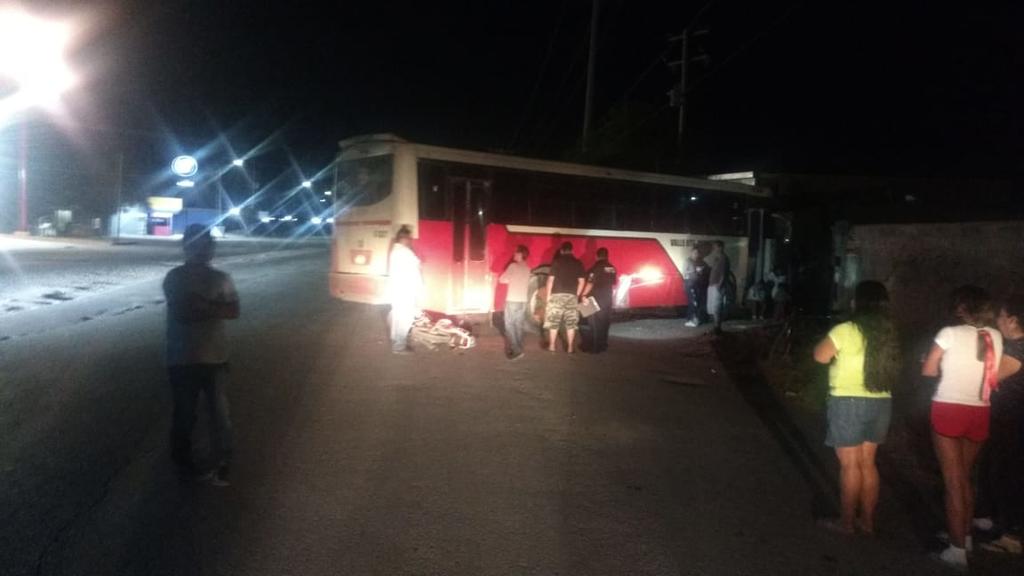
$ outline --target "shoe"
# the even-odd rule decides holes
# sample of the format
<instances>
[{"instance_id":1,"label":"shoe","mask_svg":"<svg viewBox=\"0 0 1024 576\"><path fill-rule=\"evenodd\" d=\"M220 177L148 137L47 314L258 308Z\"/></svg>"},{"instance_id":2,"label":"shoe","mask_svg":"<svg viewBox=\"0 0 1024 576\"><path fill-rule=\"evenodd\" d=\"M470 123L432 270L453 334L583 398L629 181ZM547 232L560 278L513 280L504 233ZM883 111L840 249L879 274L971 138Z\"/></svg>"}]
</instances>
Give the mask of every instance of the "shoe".
<instances>
[{"instance_id":1,"label":"shoe","mask_svg":"<svg viewBox=\"0 0 1024 576\"><path fill-rule=\"evenodd\" d=\"M844 535L852 535L856 532L853 527L845 527L838 519L832 518L830 519L824 519L817 521L820 527L832 532Z\"/></svg>"},{"instance_id":2,"label":"shoe","mask_svg":"<svg viewBox=\"0 0 1024 576\"><path fill-rule=\"evenodd\" d=\"M694 321L690 320L692 321L687 321L684 325L684 326L689 327L697 327L698 325L698 323Z\"/></svg>"},{"instance_id":3,"label":"shoe","mask_svg":"<svg viewBox=\"0 0 1024 576\"><path fill-rule=\"evenodd\" d=\"M992 519L985 517L972 519L972 525L974 529L980 530L984 532L988 532L992 531L994 527L994 523Z\"/></svg>"},{"instance_id":4,"label":"shoe","mask_svg":"<svg viewBox=\"0 0 1024 576\"><path fill-rule=\"evenodd\" d=\"M400 350L392 350L392 354L399 355L404 355L413 354L412 350L408 349L404 349Z\"/></svg>"},{"instance_id":5,"label":"shoe","mask_svg":"<svg viewBox=\"0 0 1024 576\"><path fill-rule=\"evenodd\" d=\"M219 487L227 487L231 485L229 478L229 469L228 465L221 465L215 472L211 472L211 477L209 481L211 485Z\"/></svg>"},{"instance_id":6,"label":"shoe","mask_svg":"<svg viewBox=\"0 0 1024 576\"><path fill-rule=\"evenodd\" d=\"M979 545L983 550L994 553L1018 555L1024 554L1024 546L1019 538L1004 534L999 539Z\"/></svg>"},{"instance_id":7,"label":"shoe","mask_svg":"<svg viewBox=\"0 0 1024 576\"><path fill-rule=\"evenodd\" d=\"M522 358L525 354L524 352L518 352L520 353L510 355L508 358L511 361L517 360Z\"/></svg>"},{"instance_id":8,"label":"shoe","mask_svg":"<svg viewBox=\"0 0 1024 576\"><path fill-rule=\"evenodd\" d=\"M955 547L951 545L940 553L932 557L945 564L949 567L961 573L966 573L968 569L967 556L967 550Z\"/></svg>"}]
</instances>

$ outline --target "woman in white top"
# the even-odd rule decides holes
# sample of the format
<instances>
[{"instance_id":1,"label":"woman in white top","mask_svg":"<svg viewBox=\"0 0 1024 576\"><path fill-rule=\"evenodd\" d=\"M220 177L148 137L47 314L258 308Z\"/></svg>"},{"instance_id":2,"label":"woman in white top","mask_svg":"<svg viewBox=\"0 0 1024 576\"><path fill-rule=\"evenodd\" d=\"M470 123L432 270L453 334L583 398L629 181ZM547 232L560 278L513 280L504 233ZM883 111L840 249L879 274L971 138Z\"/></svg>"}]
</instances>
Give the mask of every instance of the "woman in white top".
<instances>
[{"instance_id":1,"label":"woman in white top","mask_svg":"<svg viewBox=\"0 0 1024 576\"><path fill-rule=\"evenodd\" d=\"M972 484L972 471L979 452L989 434L990 394L996 388L999 363L1002 352L1002 335L992 325L994 321L994 308L988 295L982 288L965 286L953 291L953 312L961 324L944 328L937 334L922 369L923 376L940 378L932 401L931 420L935 450L941 467L945 486L945 504L950 545L939 557L942 561L959 568L967 567L966 551L971 547L970 528L974 505L974 488Z\"/></svg>"}]
</instances>

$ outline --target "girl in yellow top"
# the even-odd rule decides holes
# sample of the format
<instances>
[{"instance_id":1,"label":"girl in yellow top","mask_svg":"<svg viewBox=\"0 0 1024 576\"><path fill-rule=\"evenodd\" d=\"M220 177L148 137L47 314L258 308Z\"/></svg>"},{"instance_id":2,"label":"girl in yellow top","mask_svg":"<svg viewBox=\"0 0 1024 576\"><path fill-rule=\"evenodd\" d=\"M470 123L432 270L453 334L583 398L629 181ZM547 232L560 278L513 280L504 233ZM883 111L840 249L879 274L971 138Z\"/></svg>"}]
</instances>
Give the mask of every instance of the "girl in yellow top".
<instances>
[{"instance_id":1,"label":"girl in yellow top","mask_svg":"<svg viewBox=\"0 0 1024 576\"><path fill-rule=\"evenodd\" d=\"M879 495L879 477L875 462L878 445L885 441L891 417L891 390L898 376L900 365L899 342L895 329L888 315L888 293L880 282L866 281L858 285L855 291L851 320L835 326L814 350L815 361L829 365L830 396L828 403L828 430L825 443L834 448L840 463L841 515L839 519L826 522L827 527L849 535L857 529L869 534L874 532L874 514Z\"/></svg>"}]
</instances>

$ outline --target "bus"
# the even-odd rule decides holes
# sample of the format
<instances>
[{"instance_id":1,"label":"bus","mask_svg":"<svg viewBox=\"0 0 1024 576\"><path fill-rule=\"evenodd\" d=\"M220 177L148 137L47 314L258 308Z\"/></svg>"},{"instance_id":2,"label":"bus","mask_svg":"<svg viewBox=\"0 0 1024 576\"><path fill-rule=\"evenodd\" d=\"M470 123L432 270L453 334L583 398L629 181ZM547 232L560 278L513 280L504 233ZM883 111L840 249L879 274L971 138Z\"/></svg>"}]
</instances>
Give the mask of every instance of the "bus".
<instances>
[{"instance_id":1,"label":"bus","mask_svg":"<svg viewBox=\"0 0 1024 576\"><path fill-rule=\"evenodd\" d=\"M767 195L762 189L744 183L631 171L419 144L386 133L341 140L334 168L335 225L332 243L329 282L332 295L345 301L385 304L390 243L401 225L410 227L422 266L425 291L422 306L425 310L458 317L485 314L504 309L504 294L497 280L519 244L529 247L529 264L541 281L561 242L572 242L575 255L588 267L595 261L597 248L606 247L619 274L614 306L619 309L683 307L687 302L682 277L683 262L694 246L709 246L711 241L722 240L741 288L748 270L747 206ZM532 314L538 320L536 290L544 284L536 280L531 290Z\"/></svg>"}]
</instances>

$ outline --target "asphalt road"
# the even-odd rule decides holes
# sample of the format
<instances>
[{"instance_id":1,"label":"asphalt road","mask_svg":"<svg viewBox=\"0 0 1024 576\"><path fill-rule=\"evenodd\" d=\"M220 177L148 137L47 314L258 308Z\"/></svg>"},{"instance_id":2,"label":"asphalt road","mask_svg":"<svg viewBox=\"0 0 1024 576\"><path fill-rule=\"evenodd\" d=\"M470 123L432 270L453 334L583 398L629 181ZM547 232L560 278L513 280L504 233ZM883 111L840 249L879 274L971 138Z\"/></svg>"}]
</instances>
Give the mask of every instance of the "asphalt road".
<instances>
[{"instance_id":1,"label":"asphalt road","mask_svg":"<svg viewBox=\"0 0 1024 576\"><path fill-rule=\"evenodd\" d=\"M19 312L48 326L0 342L0 572L6 574L467 574L696 574L941 574L906 531L892 503L881 539L842 538L817 529L812 516L815 488L743 393L728 379L706 340L613 341L612 350L601 357L553 355L532 348L521 361L504 361L497 337L482 337L476 350L392 356L384 339L381 310L333 301L326 291L326 253L305 251L278 258L228 261L242 297L243 317L232 324L233 364L231 399L238 448L232 486L224 489L177 480L165 449L171 401L161 364L164 312L157 276L44 309ZM43 316L61 315L74 321L44 323ZM91 309L118 310L83 320Z\"/></svg>"}]
</instances>

